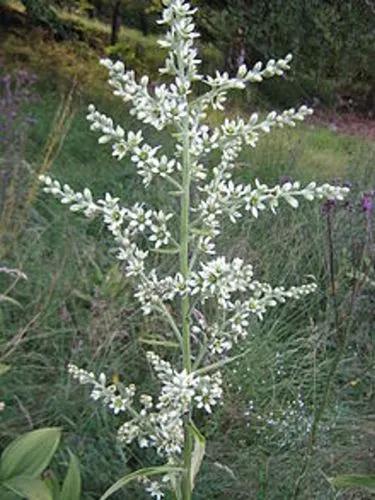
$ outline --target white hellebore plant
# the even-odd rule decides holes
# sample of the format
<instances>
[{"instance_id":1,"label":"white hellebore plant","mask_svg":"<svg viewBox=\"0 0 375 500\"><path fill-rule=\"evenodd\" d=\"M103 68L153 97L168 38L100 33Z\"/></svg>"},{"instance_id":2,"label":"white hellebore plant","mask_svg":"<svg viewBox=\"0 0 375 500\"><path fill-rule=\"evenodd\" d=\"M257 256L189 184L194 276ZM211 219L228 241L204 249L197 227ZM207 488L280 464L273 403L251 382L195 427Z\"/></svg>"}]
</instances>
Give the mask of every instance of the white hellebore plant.
<instances>
[{"instance_id":1,"label":"white hellebore plant","mask_svg":"<svg viewBox=\"0 0 375 500\"><path fill-rule=\"evenodd\" d=\"M177 499L190 500L195 480L204 452L204 439L192 421L197 412L210 414L222 397L222 378L219 368L231 360L230 351L248 334L250 317L255 316L261 320L268 309L289 299L298 299L316 290L314 282L285 289L257 281L251 265L238 258L231 261L222 256L215 256L215 247L223 217L235 223L245 216L259 217L264 210L275 212L283 201L297 209L300 199L341 199L347 194L347 188L311 183L303 187L297 182L270 187L256 180L252 186L236 183L233 176L237 160L243 148L255 146L262 135L277 127L292 126L313 112L305 106L280 113L272 112L261 120L255 112L249 119L225 119L219 127L211 128L206 122L208 109L223 110L228 91L244 89L247 84L283 74L288 70L291 57L257 64L250 69L243 64L234 77L218 72L212 77L199 74L199 61L194 43L197 36L192 17L195 11L186 0L164 0L165 6L160 23L167 26L167 32L160 45L167 50L165 66L159 70L168 80L150 92L148 76L136 79L134 72L125 68L123 63L105 59L100 62L108 69L110 85L115 95L130 106L130 114L159 131L166 129L174 139L175 149L171 157L166 156L160 145L154 146L146 143L141 132L126 131L90 104L87 118L93 131L100 133L99 143L112 145L112 155L120 161L127 155L147 188L157 177L172 187L171 196L179 198L179 210L173 214L137 203L133 206L123 206L118 198L108 193L101 199L95 200L89 188L79 192L47 176L40 177L46 192L51 193L76 212L82 212L86 217L100 216L116 242L117 254L125 276L134 283L135 294L145 315L154 315L165 320L166 333L175 335L180 351L176 367L152 352L146 354L160 384L160 393L157 399L147 394L137 394L136 387L108 384L104 374L96 375L69 364L69 373L81 383L91 385L91 398L99 400L123 420L118 430L118 439L127 445L135 441L142 448L154 448L159 465L135 472L120 480L103 495L103 500L133 479L139 479L153 499L161 499L168 489ZM148 258L151 251L163 255L178 254L177 266L170 275L159 275ZM213 151L220 155L218 163L210 169L206 160ZM193 91L194 81L208 90L198 97ZM208 321L204 310L209 303L210 311L216 310L216 318ZM169 221L179 219L179 228L174 235Z\"/></svg>"}]
</instances>

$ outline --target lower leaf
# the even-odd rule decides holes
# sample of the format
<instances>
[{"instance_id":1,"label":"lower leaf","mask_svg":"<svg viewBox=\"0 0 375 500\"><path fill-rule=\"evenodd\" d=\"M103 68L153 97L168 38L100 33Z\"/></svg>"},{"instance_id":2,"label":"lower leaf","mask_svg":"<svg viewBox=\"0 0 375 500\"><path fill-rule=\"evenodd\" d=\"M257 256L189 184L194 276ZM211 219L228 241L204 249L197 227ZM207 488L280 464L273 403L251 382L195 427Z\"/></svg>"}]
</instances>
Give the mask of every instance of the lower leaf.
<instances>
[{"instance_id":1,"label":"lower leaf","mask_svg":"<svg viewBox=\"0 0 375 500\"><path fill-rule=\"evenodd\" d=\"M190 423L190 428L192 431L194 438L194 446L191 463L191 486L193 491L195 480L198 473L205 454L205 443L206 441L204 437L200 432L193 422Z\"/></svg>"},{"instance_id":2,"label":"lower leaf","mask_svg":"<svg viewBox=\"0 0 375 500\"><path fill-rule=\"evenodd\" d=\"M48 487L44 483L41 479L34 478L26 476L17 476L7 479L3 484L3 486L12 492L24 498L26 497L29 500L52 500L52 496L50 491Z\"/></svg>"},{"instance_id":3,"label":"lower leaf","mask_svg":"<svg viewBox=\"0 0 375 500\"><path fill-rule=\"evenodd\" d=\"M129 474L120 479L109 488L103 495L99 500L105 500L117 491L125 486L134 480L143 477L150 477L156 475L161 475L169 473L179 473L183 472L184 468L170 466L164 465L166 466L158 466L140 469L137 471Z\"/></svg>"}]
</instances>

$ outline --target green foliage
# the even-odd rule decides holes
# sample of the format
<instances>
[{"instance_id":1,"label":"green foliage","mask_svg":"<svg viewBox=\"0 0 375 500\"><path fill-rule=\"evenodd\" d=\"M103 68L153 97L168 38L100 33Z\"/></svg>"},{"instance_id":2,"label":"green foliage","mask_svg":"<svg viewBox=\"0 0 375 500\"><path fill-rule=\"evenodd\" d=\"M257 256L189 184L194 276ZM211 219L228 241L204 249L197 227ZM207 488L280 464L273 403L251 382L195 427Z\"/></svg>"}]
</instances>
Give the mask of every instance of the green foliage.
<instances>
[{"instance_id":1,"label":"green foliage","mask_svg":"<svg viewBox=\"0 0 375 500\"><path fill-rule=\"evenodd\" d=\"M32 24L49 28L57 37L62 38L67 38L69 35L69 27L65 25L59 18L52 6L51 8L50 2L46 2L45 0L21 0L24 6Z\"/></svg>"},{"instance_id":2,"label":"green foliage","mask_svg":"<svg viewBox=\"0 0 375 500\"><path fill-rule=\"evenodd\" d=\"M3 452L1 456L0 467L0 487L4 490L12 492L19 496L28 498L31 500L53 500L47 487L39 477L49 464L58 446L61 435L61 430L57 428L44 428L24 434L11 443Z\"/></svg>"},{"instance_id":3,"label":"green foliage","mask_svg":"<svg viewBox=\"0 0 375 500\"><path fill-rule=\"evenodd\" d=\"M252 106L255 100L270 101L280 106L289 106L300 100L308 100L346 110L356 109L368 113L374 105L374 65L370 63L372 58L373 20L373 5L365 0L334 1L314 0L310 2L299 0L265 2L257 0L250 3L244 0L218 0L214 1L196 0L196 4L201 8L198 24L203 32L202 58L205 62L204 72L213 72L217 67L234 72L243 48L245 60L250 64L292 52L294 56L293 72L286 81L276 82L271 80L248 93L248 101ZM160 9L160 0L123 1L121 8L122 25L120 30L118 43L109 48L111 18L114 2L101 0L86 0L82 2L66 0L51 3L40 0L24 0L33 23L49 27L58 39L71 40L66 46L60 43L58 47L39 46L31 36L27 46L33 46L34 55L23 45L18 51L19 57L34 58L44 67L55 67L62 75L76 73L80 81L87 81L87 73L91 74L90 85L95 84L98 72L92 62L107 50L108 55L121 58L126 63L143 73L150 72L155 80L159 76L156 70L162 58L162 52L156 44L156 32L152 30ZM10 45L3 45L10 58L21 41L12 38ZM61 64L55 64L43 54L52 52L58 56ZM81 55L88 52L87 67L82 68Z\"/></svg>"},{"instance_id":4,"label":"green foliage","mask_svg":"<svg viewBox=\"0 0 375 500\"><path fill-rule=\"evenodd\" d=\"M295 94L300 97L317 97L326 102L339 96L343 99L352 97L355 104L365 110L371 105L372 93L372 83L375 77L373 65L369 63L372 54L373 24L374 6L364 0L335 1L315 0L307 2L303 0L290 0L286 2L279 0L248 2L244 0L214 2L200 2L207 13L201 17L201 22L207 34L215 40L226 54L227 64L236 66L235 60L239 55L241 47L245 48L246 59L251 62L272 57L279 57L289 52L293 53L295 59L293 80ZM283 86L269 82L265 89L260 90L280 104L285 104L287 92ZM294 101L295 96L290 96L289 104ZM291 86L290 80L287 87L289 93Z\"/></svg>"},{"instance_id":5,"label":"green foliage","mask_svg":"<svg viewBox=\"0 0 375 500\"><path fill-rule=\"evenodd\" d=\"M52 458L59 444L61 434L61 430L57 428L47 428L33 431L21 436L11 443L3 452L1 456L0 469L0 477L3 481L15 476L26 476L35 477L40 475L48 465Z\"/></svg>"},{"instance_id":6,"label":"green foliage","mask_svg":"<svg viewBox=\"0 0 375 500\"><path fill-rule=\"evenodd\" d=\"M40 479L27 476L16 476L10 478L3 482L3 486L8 490L14 493L18 496L23 498L27 498L30 500L53 500L46 485Z\"/></svg>"},{"instance_id":7,"label":"green foliage","mask_svg":"<svg viewBox=\"0 0 375 500\"><path fill-rule=\"evenodd\" d=\"M0 492L2 500L22 497L26 497L30 500L81 500L81 481L79 463L76 457L71 453L68 470L60 492L59 483L55 476L51 473L42 480L41 475L49 465L58 447L62 431L58 428L43 428L22 435L9 444L2 453L0 461Z\"/></svg>"},{"instance_id":8,"label":"green foliage","mask_svg":"<svg viewBox=\"0 0 375 500\"><path fill-rule=\"evenodd\" d=\"M294 104L296 100L308 99L345 110L357 109L368 113L374 106L374 66L371 62L373 53L373 29L374 3L366 0L331 1L319 0L287 0L254 1L240 0L195 0L195 4L201 8L198 23L204 35L202 44L215 59L216 66L234 71L243 47L248 64L274 57L279 57L291 51L295 58L293 73L286 82L266 82L255 94L278 105L286 106ZM50 3L43 0L22 0L30 19L34 25L48 27L58 40L75 40L77 52L81 52L78 40L97 50L96 59L109 42L111 22L115 0L56 0ZM161 0L122 0L121 5L121 27L118 44L109 50L109 54L121 58L143 71L154 73L161 55L160 49L154 45L155 21L159 14L161 6ZM216 69L204 53L203 59L209 62L207 70ZM138 42L134 40L135 29L141 33ZM254 104L254 92L248 96L250 104ZM44 66L43 53L36 54ZM34 42L30 39L28 45L32 46ZM95 74L94 68L89 69Z\"/></svg>"}]
</instances>

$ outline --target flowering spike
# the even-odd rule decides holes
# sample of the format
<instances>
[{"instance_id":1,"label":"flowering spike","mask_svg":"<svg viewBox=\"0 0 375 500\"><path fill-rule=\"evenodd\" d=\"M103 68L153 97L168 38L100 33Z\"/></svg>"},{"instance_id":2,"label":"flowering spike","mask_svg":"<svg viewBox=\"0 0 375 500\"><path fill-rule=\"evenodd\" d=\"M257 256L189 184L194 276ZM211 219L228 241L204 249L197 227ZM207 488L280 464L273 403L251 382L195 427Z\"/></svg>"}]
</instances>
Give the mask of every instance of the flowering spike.
<instances>
[{"instance_id":1,"label":"flowering spike","mask_svg":"<svg viewBox=\"0 0 375 500\"><path fill-rule=\"evenodd\" d=\"M163 151L159 141L149 144L144 141L142 130L128 130L90 105L87 117L91 129L99 134L98 143L112 145L112 155L120 161L127 155L146 188L157 178L173 186L172 196L180 196L180 210L175 214L139 202L129 207L122 205L117 197L108 193L96 201L89 188L77 192L46 175L40 177L45 192L50 193L73 210L89 217L100 216L115 242L115 255L124 272L124 278L131 282L142 312L164 322L166 341L173 334L182 350L173 365L153 352L147 352L147 359L153 370L159 389L158 394L139 394L133 384L108 384L103 373L98 377L71 364L67 369L80 383L91 386L91 398L100 401L112 412L122 416L117 438L124 443L136 442L142 448L150 448L171 466L183 467L185 473L168 474L160 481L142 479L146 490L153 498L161 499L167 489L174 490L177 481L184 500L191 497L191 424L188 417L195 412L210 414L223 396L220 368L238 356L229 357L230 351L248 335L251 320L262 320L269 309L293 299L302 299L317 289L315 282L287 288L257 281L252 265L238 258L231 260L216 254L216 241L219 237L222 218L227 217L233 223L246 216L257 218L267 209L276 214L283 201L297 210L302 200L326 199L333 203L347 195L348 188L312 182L303 187L298 181L270 187L256 178L251 186L234 182L233 173L243 147L255 148L262 135L286 126L293 127L312 113L309 107L292 108L279 113L272 111L262 120L256 112L248 118L224 119L220 126L212 128L205 121L208 108L223 110L229 90L244 90L246 85L284 74L289 69L292 56L257 63L251 68L241 64L234 78L225 72L209 76L199 75L200 62L195 44L197 37L193 17L196 10L186 0L163 0L164 8L160 22L168 29L160 44L167 52L165 63L159 72L169 75L168 82L151 87L148 76L137 76L121 62L103 58L100 63L107 68L113 93L129 106L130 115L159 131L165 129L171 132L175 145L174 153ZM149 259L154 251L170 260L156 270ZM194 82L200 80L209 90L197 97L193 91ZM212 152L219 153L219 161L208 169L208 159ZM168 256L179 253L178 264ZM179 231L173 224L179 217ZM370 203L362 202L368 213Z\"/></svg>"}]
</instances>

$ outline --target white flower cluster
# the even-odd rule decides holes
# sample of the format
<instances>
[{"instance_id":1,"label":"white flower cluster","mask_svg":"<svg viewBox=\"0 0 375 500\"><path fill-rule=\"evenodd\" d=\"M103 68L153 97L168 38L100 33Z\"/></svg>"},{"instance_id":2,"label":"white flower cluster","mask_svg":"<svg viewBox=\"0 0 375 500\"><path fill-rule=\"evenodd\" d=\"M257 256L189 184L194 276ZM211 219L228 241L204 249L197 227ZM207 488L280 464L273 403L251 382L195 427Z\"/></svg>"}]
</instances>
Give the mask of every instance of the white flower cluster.
<instances>
[{"instance_id":1,"label":"white flower cluster","mask_svg":"<svg viewBox=\"0 0 375 500\"><path fill-rule=\"evenodd\" d=\"M199 218L202 222L202 230L212 239L219 234L220 216L226 214L234 224L243 215L243 211L250 212L253 217L257 218L260 212L268 208L275 214L281 200L283 200L295 209L299 206L299 197L310 201L321 198L342 200L350 190L346 187L342 187L325 184L318 186L314 181L302 188L299 182L287 183L270 187L256 179L254 188L250 185L236 184L231 180L226 181L222 172L215 170L213 180L199 189L207 196L202 199L194 210L199 214Z\"/></svg>"},{"instance_id":2,"label":"white flower cluster","mask_svg":"<svg viewBox=\"0 0 375 500\"><path fill-rule=\"evenodd\" d=\"M67 184L61 185L59 181L53 180L50 176L40 175L40 181L44 183L44 191L51 194L60 199L61 203L70 205L70 210L74 212L83 212L86 217L91 217L100 214L108 229L120 244L118 256L119 260L130 260L130 268L137 267L136 263L144 260L147 254L139 249L131 240L140 235L144 235L156 250L168 244L172 238L167 226L168 221L172 218L173 214L165 214L162 210L157 211L145 208L144 204L137 203L131 208L120 207L119 198L114 198L107 192L104 198L94 202L91 191L87 188L82 192L76 192ZM129 275L134 274L134 271L129 271Z\"/></svg>"},{"instance_id":3,"label":"white flower cluster","mask_svg":"<svg viewBox=\"0 0 375 500\"><path fill-rule=\"evenodd\" d=\"M161 20L157 23L169 26L165 36L159 43L161 47L169 49L165 62L165 66L160 69L160 73L175 76L181 79L176 82L180 82L180 86L183 86L185 93L189 90L191 81L202 79L202 76L198 74L197 69L201 61L197 57L197 50L194 46L194 40L200 35L195 31L195 27L192 15L198 10L191 8L190 4L184 0L163 0L166 7L163 11ZM181 67L183 63L183 74L181 74Z\"/></svg>"},{"instance_id":4,"label":"white flower cluster","mask_svg":"<svg viewBox=\"0 0 375 500\"><path fill-rule=\"evenodd\" d=\"M119 124L115 127L112 119L97 111L94 105L90 104L88 108L89 114L87 115L87 119L91 124L90 129L94 131L98 131L102 134L99 138L98 142L101 144L105 144L109 142L113 142L113 156L117 157L120 161L128 152L132 152L143 140L141 129L136 134L129 130L126 139L124 130Z\"/></svg>"},{"instance_id":5,"label":"white flower cluster","mask_svg":"<svg viewBox=\"0 0 375 500\"><path fill-rule=\"evenodd\" d=\"M294 208L298 208L299 204L297 197L301 197L309 201L318 200L325 198L330 199L343 200L350 190L346 187L336 186L325 184L318 186L313 181L303 188L301 188L300 182L287 182L282 185L277 185L271 188L265 184L261 184L258 180L255 180L256 188L254 189L248 188L243 198L245 205L245 210L250 212L254 217L258 217L259 211L263 210L269 207L272 212L275 213L281 199L285 201Z\"/></svg>"},{"instance_id":6,"label":"white flower cluster","mask_svg":"<svg viewBox=\"0 0 375 500\"><path fill-rule=\"evenodd\" d=\"M211 297L216 297L219 305L224 308L229 307L231 296L236 292L245 292L251 286L253 274L253 266L244 264L242 259L236 258L232 262L227 262L225 257L219 257L209 262L200 264L200 270L196 273L192 273L192 277L190 283L192 290L192 294L200 294L202 302Z\"/></svg>"},{"instance_id":7,"label":"white flower cluster","mask_svg":"<svg viewBox=\"0 0 375 500\"><path fill-rule=\"evenodd\" d=\"M190 289L181 274L179 272L174 276L169 276L159 279L155 270L153 269L147 274L143 274L141 279L136 286L136 290L134 295L140 302L144 314L148 315L154 310L158 311L161 302L172 301L176 295L182 296L190 292Z\"/></svg>"},{"instance_id":8,"label":"white flower cluster","mask_svg":"<svg viewBox=\"0 0 375 500\"><path fill-rule=\"evenodd\" d=\"M272 288L269 284L259 282L253 279L253 269L251 265L245 265L242 259L237 258L229 262L222 256L210 261L200 263L200 269L196 272L192 271L189 280L185 281L181 273L159 279L154 268L148 275L143 273L141 281L137 284L135 296L141 303L144 314L148 315L154 310L158 311L162 302L171 301L177 296L184 296L188 295L196 297L197 302L203 306L208 299L214 299L221 310L233 312L233 327L232 336L235 332L234 324L238 321L240 325L247 326L247 319L250 314L255 314L260 320L268 308L284 302L288 299L298 299L315 291L317 287L315 283L291 288L287 290L283 287ZM237 298L246 291L247 298L243 303ZM245 337L246 333L237 331L236 338ZM142 264L142 273L145 268Z\"/></svg>"},{"instance_id":9,"label":"white flower cluster","mask_svg":"<svg viewBox=\"0 0 375 500\"><path fill-rule=\"evenodd\" d=\"M92 385L91 398L95 400L102 400L104 404L110 408L115 415L125 411L128 407L132 405L135 393L135 386L132 384L122 390L121 395L118 391L116 385L113 384L107 385L106 377L104 373L99 374L98 381L93 372L88 372L79 368L72 364L68 364L68 372L83 385Z\"/></svg>"},{"instance_id":10,"label":"white flower cluster","mask_svg":"<svg viewBox=\"0 0 375 500\"><path fill-rule=\"evenodd\" d=\"M208 76L202 80L211 87L211 91L204 95L198 101L198 107L201 113L209 105L218 110L224 110L224 104L226 101L228 91L234 89L244 89L248 83L258 83L268 78L275 76L281 76L290 68L289 64L292 59L292 55L288 54L284 59L275 60L273 59L269 60L263 69L263 62L257 62L251 70L244 64L239 67L236 77L230 77L227 72L221 73L216 71L215 77Z\"/></svg>"},{"instance_id":11,"label":"white flower cluster","mask_svg":"<svg viewBox=\"0 0 375 500\"><path fill-rule=\"evenodd\" d=\"M188 373L184 370L180 372L176 371L167 361L163 360L153 352L148 352L147 357L161 385L160 394L155 404L151 395L141 394L137 403L135 399L136 387L132 384L128 386L111 384L107 386L106 375L101 373L97 379L94 374L70 364L68 368L69 373L82 384L92 386L91 399L100 400L115 414L126 412L130 417L122 424L118 431L118 439L129 444L136 440L141 448L151 447L156 449L157 453L171 463L176 462L181 454L183 446L183 416L193 408L201 409L208 413L220 402L222 395L222 382L221 375L217 372L211 375L199 375L194 372Z\"/></svg>"},{"instance_id":12,"label":"white flower cluster","mask_svg":"<svg viewBox=\"0 0 375 500\"><path fill-rule=\"evenodd\" d=\"M149 480L148 478L144 477L140 479L140 481L144 486L145 491L153 498L156 500L160 500L164 497L164 493L162 487L162 486L159 481L153 480ZM169 482L164 479L170 480L168 475L163 478L163 482Z\"/></svg>"},{"instance_id":13,"label":"white flower cluster","mask_svg":"<svg viewBox=\"0 0 375 500\"><path fill-rule=\"evenodd\" d=\"M217 292L215 287L212 292L219 294L218 301L225 312L225 319L208 325L203 314L195 314L196 321L192 328L194 333L206 347L210 357L225 357L233 347L237 343L247 337L249 330L249 325L250 317L254 315L261 320L269 307L274 307L281 303L285 303L287 299L300 299L316 290L316 284L312 283L298 287L292 287L288 289L281 287L272 288L269 284L251 281L251 274L248 282L242 278L236 283L231 283L230 288L225 290L226 296L224 299L221 290ZM233 291L247 290L247 295L252 294L245 300L233 300L232 295ZM211 282L211 278L209 278L207 285ZM231 279L236 282L236 278Z\"/></svg>"},{"instance_id":14,"label":"white flower cluster","mask_svg":"<svg viewBox=\"0 0 375 500\"><path fill-rule=\"evenodd\" d=\"M162 130L166 125L180 121L187 113L187 106L182 97L188 90L190 86L187 79L176 78L175 82L169 85L163 84L154 88L154 95L152 96L148 89L149 83L149 79L146 75L141 78L139 83L136 82L134 71L126 71L123 63L119 61L114 63L109 59L104 59L100 61L109 71L109 84L114 88L114 94L122 98L124 102L131 102L130 114L136 117L145 124L150 124L158 130Z\"/></svg>"},{"instance_id":15,"label":"white flower cluster","mask_svg":"<svg viewBox=\"0 0 375 500\"><path fill-rule=\"evenodd\" d=\"M105 115L98 112L92 103L89 107L88 121L91 122L90 130L98 131L102 134L97 141L101 144L105 144L112 141L112 156L116 157L118 160L122 160L126 155L130 155L130 159L136 166L136 172L143 178L143 182L147 187L155 175L169 179L176 169L180 171L181 165L173 158L169 160L165 154L160 157L156 156L160 146L153 147L145 143L141 145L143 141L142 130L135 133L132 131L127 132L126 139L124 130L120 125L114 126L113 120Z\"/></svg>"},{"instance_id":16,"label":"white flower cluster","mask_svg":"<svg viewBox=\"0 0 375 500\"><path fill-rule=\"evenodd\" d=\"M194 372L188 373L184 370L182 372L178 372L167 362L163 360L157 355L150 351L147 356L154 369L155 373L162 384L161 392L157 406L158 409L164 409L173 408L181 415L187 412L191 406L192 401L197 408L203 408L207 413L211 413L211 407L217 405L222 395L222 381L220 373L216 373L210 376L206 375L198 375Z\"/></svg>"}]
</instances>

